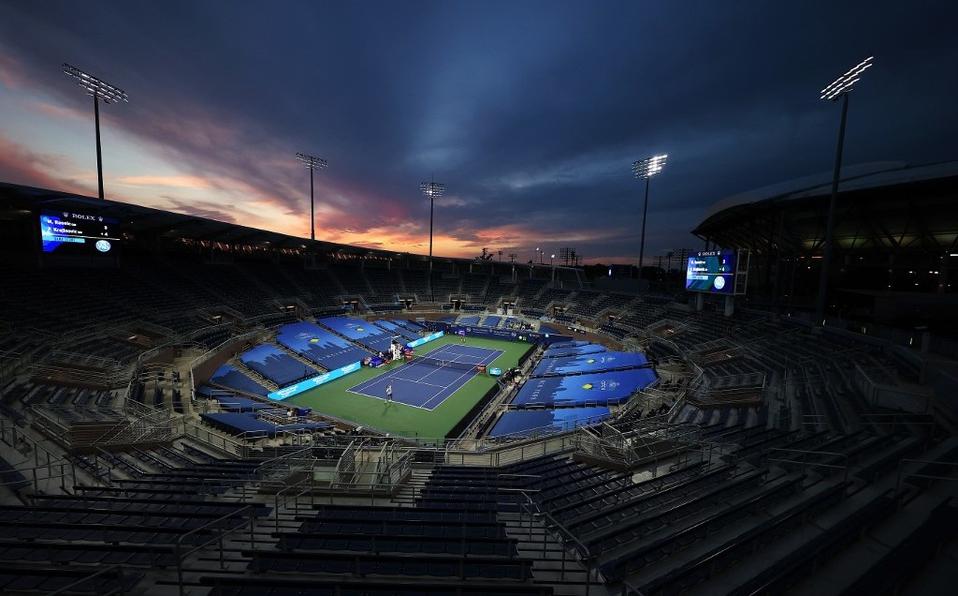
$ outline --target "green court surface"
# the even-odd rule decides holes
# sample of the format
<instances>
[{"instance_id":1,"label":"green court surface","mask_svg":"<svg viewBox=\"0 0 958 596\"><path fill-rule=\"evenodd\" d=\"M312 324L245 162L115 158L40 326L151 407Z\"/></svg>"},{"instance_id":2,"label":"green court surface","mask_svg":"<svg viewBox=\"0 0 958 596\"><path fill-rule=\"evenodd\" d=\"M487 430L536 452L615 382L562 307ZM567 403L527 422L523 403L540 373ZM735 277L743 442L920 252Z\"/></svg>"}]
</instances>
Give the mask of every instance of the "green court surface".
<instances>
[{"instance_id":1,"label":"green court surface","mask_svg":"<svg viewBox=\"0 0 958 596\"><path fill-rule=\"evenodd\" d=\"M424 438L444 438L495 384L495 379L485 374L477 374L452 395L431 411L406 405L395 401L387 404L384 400L348 392L349 388L406 364L394 363L376 369L365 367L356 372L288 399L283 402L313 409L317 413L324 414L395 435ZM534 346L529 343L467 337L465 345L503 351L489 366L505 369L517 366L521 357ZM416 348L414 353L422 355L447 344L458 344L461 338L454 336L446 336Z\"/></svg>"}]
</instances>

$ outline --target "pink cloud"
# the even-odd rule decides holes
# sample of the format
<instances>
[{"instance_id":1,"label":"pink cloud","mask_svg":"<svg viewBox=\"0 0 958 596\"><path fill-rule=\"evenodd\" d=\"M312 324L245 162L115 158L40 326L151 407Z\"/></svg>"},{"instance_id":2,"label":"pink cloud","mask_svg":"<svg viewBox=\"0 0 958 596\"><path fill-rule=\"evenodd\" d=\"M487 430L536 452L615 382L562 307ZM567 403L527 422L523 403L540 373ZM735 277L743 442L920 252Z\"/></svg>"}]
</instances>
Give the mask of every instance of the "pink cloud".
<instances>
[{"instance_id":1,"label":"pink cloud","mask_svg":"<svg viewBox=\"0 0 958 596\"><path fill-rule=\"evenodd\" d=\"M24 80L19 63L15 61L13 57L6 53L0 52L0 84L10 89L18 89L23 85Z\"/></svg>"},{"instance_id":2,"label":"pink cloud","mask_svg":"<svg viewBox=\"0 0 958 596\"><path fill-rule=\"evenodd\" d=\"M64 177L58 173L69 170L69 160L61 156L36 153L0 134L0 180L21 184L51 189L56 189L79 194L91 194L92 189L75 178Z\"/></svg>"},{"instance_id":3,"label":"pink cloud","mask_svg":"<svg viewBox=\"0 0 958 596\"><path fill-rule=\"evenodd\" d=\"M209 180L199 176L179 175L142 175L138 176L120 176L115 179L117 183L133 186L154 186L195 189L209 189L212 185Z\"/></svg>"},{"instance_id":4,"label":"pink cloud","mask_svg":"<svg viewBox=\"0 0 958 596\"><path fill-rule=\"evenodd\" d=\"M82 114L78 111L66 106L58 105L41 100L32 100L27 103L27 108L42 115L54 118L65 119L87 119L91 116L88 114Z\"/></svg>"}]
</instances>

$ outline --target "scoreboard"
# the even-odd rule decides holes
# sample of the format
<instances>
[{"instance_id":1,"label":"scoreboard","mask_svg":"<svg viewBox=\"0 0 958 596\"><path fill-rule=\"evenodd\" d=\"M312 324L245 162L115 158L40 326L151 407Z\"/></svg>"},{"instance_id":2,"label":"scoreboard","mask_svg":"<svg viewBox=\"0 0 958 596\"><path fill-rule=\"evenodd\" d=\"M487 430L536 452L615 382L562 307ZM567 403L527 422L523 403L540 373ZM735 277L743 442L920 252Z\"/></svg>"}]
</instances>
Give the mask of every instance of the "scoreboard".
<instances>
[{"instance_id":1,"label":"scoreboard","mask_svg":"<svg viewBox=\"0 0 958 596\"><path fill-rule=\"evenodd\" d=\"M114 257L118 251L120 238L118 229L119 225L118 220L100 215L87 214L70 211L42 211L39 215L41 247L43 253L60 256L95 257Z\"/></svg>"},{"instance_id":2,"label":"scoreboard","mask_svg":"<svg viewBox=\"0 0 958 596\"><path fill-rule=\"evenodd\" d=\"M739 250L713 250L697 252L690 254L687 262L686 291L729 295L744 294L747 283L747 277L749 258L749 251Z\"/></svg>"}]
</instances>

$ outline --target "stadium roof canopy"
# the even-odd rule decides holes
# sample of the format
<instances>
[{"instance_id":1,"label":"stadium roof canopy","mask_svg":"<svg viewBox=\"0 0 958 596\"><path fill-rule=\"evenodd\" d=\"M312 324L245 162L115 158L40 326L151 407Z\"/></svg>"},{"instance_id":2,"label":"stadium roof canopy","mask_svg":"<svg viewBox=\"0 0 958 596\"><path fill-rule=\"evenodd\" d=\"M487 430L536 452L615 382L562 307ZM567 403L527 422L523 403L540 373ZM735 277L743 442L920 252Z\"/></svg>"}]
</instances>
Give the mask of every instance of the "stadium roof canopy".
<instances>
[{"instance_id":1,"label":"stadium roof canopy","mask_svg":"<svg viewBox=\"0 0 958 596\"><path fill-rule=\"evenodd\" d=\"M887 162L843 168L836 211L836 236L838 248L844 252L863 252L876 251L940 253L958 251L958 160L917 166ZM760 253L770 249L787 254L816 254L821 252L831 186L830 176L824 173L732 196L715 203L692 234L726 248L747 248Z\"/></svg>"},{"instance_id":2,"label":"stadium roof canopy","mask_svg":"<svg viewBox=\"0 0 958 596\"><path fill-rule=\"evenodd\" d=\"M394 251L386 251L308 239L210 219L108 200L102 200L64 192L4 183L0 183L0 219L11 220L28 218L41 210L74 210L84 213L107 216L118 219L122 222L122 232L135 239L185 239L239 245L269 247L307 253L335 253L343 255L393 257L398 254Z\"/></svg>"}]
</instances>

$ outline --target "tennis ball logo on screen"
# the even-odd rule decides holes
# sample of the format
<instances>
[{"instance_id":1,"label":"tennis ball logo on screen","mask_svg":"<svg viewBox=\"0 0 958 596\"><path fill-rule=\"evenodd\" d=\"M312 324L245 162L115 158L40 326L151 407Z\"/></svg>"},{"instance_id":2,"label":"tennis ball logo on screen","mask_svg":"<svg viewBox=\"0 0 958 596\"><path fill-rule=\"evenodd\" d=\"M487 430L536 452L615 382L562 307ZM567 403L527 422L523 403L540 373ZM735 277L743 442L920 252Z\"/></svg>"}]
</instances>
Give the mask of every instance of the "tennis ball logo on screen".
<instances>
[{"instance_id":1,"label":"tennis ball logo on screen","mask_svg":"<svg viewBox=\"0 0 958 596\"><path fill-rule=\"evenodd\" d=\"M594 385L591 383L586 383L582 385L582 388L586 390L590 390L593 389Z\"/></svg>"},{"instance_id":2,"label":"tennis ball logo on screen","mask_svg":"<svg viewBox=\"0 0 958 596\"><path fill-rule=\"evenodd\" d=\"M726 283L725 277L720 275L715 277L714 282L714 286L717 290L721 290L725 287Z\"/></svg>"},{"instance_id":3,"label":"tennis ball logo on screen","mask_svg":"<svg viewBox=\"0 0 958 596\"><path fill-rule=\"evenodd\" d=\"M95 243L95 249L102 253L106 253L110 251L111 247L110 241L105 240L100 240Z\"/></svg>"},{"instance_id":4,"label":"tennis ball logo on screen","mask_svg":"<svg viewBox=\"0 0 958 596\"><path fill-rule=\"evenodd\" d=\"M596 362L597 361L593 358L588 358L586 362L589 364L592 364Z\"/></svg>"}]
</instances>

